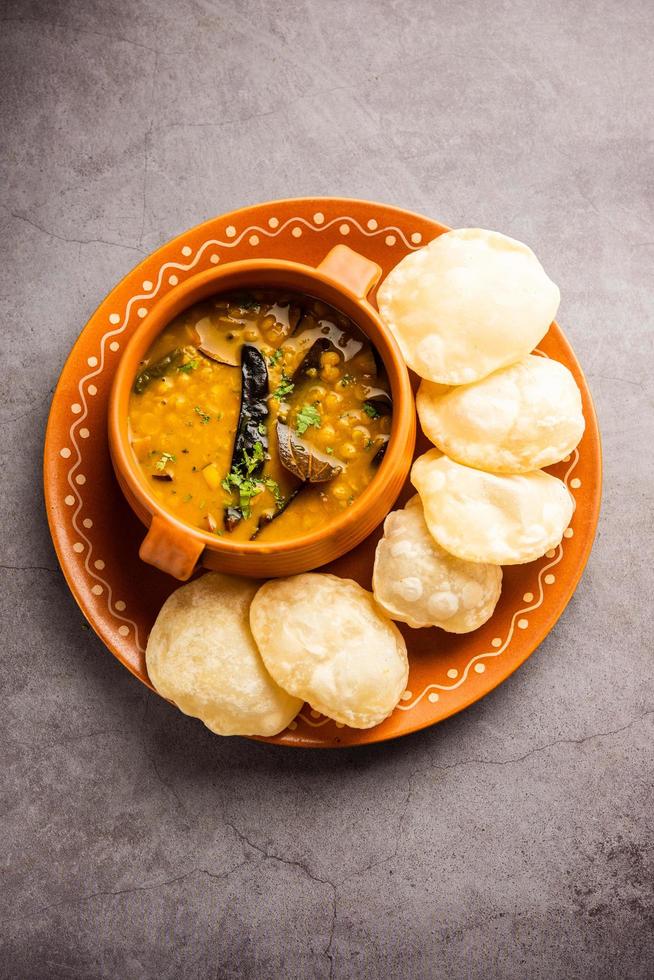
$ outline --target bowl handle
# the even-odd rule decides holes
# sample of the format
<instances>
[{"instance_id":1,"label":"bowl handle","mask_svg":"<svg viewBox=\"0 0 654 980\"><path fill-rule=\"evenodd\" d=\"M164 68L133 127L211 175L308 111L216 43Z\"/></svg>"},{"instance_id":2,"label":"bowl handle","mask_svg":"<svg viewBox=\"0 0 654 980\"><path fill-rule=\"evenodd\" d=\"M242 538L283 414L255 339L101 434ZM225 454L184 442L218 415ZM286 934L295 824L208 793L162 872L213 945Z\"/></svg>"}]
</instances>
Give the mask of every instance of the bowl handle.
<instances>
[{"instance_id":1,"label":"bowl handle","mask_svg":"<svg viewBox=\"0 0 654 980\"><path fill-rule=\"evenodd\" d=\"M359 298L365 298L372 288L378 283L382 273L381 267L374 262L343 244L337 244L324 258L317 267L317 271L321 272L333 280L337 285L345 288L353 293Z\"/></svg>"},{"instance_id":2,"label":"bowl handle","mask_svg":"<svg viewBox=\"0 0 654 980\"><path fill-rule=\"evenodd\" d=\"M188 580L195 568L205 545L190 534L184 532L162 517L154 515L149 530L139 549L139 555L141 559L182 581Z\"/></svg>"}]
</instances>

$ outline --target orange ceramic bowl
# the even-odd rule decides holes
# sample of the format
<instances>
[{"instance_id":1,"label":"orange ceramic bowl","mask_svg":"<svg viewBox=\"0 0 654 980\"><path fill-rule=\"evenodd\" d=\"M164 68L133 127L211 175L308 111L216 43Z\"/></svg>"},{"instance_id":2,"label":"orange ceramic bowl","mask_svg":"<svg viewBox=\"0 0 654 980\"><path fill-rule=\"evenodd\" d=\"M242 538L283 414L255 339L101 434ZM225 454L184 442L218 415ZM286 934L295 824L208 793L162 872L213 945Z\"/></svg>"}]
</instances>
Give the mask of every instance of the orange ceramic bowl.
<instances>
[{"instance_id":1,"label":"orange ceramic bowl","mask_svg":"<svg viewBox=\"0 0 654 980\"><path fill-rule=\"evenodd\" d=\"M387 515L402 487L411 466L416 434L415 410L409 374L397 344L366 297L381 277L381 267L344 245L336 245L316 268L286 260L247 260L208 270L188 279L155 304L131 338L117 367L109 401L109 445L114 469L122 491L136 514L149 529L138 552L143 560L181 580L187 580L198 566L233 574L263 578L300 573L333 561L363 541ZM386 454L374 479L346 512L319 530L282 542L235 542L188 525L163 508L149 490L130 445L128 431L128 407L130 392L139 364L157 335L184 309L216 293L247 286L253 288L275 286L310 295L332 305L352 319L381 356L390 382L393 405L392 427Z\"/></svg>"}]
</instances>

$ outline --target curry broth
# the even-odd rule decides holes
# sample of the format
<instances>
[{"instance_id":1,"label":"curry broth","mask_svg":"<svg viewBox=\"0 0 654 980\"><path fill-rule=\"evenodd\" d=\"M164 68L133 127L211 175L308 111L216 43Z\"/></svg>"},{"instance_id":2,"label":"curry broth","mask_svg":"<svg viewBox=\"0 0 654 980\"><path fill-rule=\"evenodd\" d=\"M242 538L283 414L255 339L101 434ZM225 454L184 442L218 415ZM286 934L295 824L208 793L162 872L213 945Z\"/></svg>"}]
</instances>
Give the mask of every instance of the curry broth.
<instances>
[{"instance_id":1,"label":"curry broth","mask_svg":"<svg viewBox=\"0 0 654 980\"><path fill-rule=\"evenodd\" d=\"M130 441L148 487L164 508L192 526L237 540L281 541L317 530L349 507L374 477L389 437L392 411L387 375L369 342L347 316L311 297L272 290L257 290L221 295L193 306L175 319L156 339L139 368L129 402ZM252 384L260 396L246 404ZM324 482L307 482L309 478L329 476ZM280 460L280 448L286 463L297 471L291 472Z\"/></svg>"}]
</instances>

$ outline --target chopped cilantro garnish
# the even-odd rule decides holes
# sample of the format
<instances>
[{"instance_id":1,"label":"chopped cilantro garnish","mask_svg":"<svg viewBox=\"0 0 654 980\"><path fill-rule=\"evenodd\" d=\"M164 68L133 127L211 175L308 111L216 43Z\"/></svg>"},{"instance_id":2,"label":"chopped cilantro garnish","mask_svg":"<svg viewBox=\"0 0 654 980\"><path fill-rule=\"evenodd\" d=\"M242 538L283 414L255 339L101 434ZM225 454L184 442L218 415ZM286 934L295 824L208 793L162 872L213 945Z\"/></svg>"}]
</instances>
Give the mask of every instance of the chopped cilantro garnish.
<instances>
[{"instance_id":1,"label":"chopped cilantro garnish","mask_svg":"<svg viewBox=\"0 0 654 980\"><path fill-rule=\"evenodd\" d=\"M252 476L254 472L265 457L265 453L262 443L257 441L253 447L252 453L243 452L243 462L235 467L223 480L221 484L224 490L229 493L237 491L239 495L239 506L244 518L249 518L251 510L250 506L252 498L262 492L265 486L265 482Z\"/></svg>"},{"instance_id":2,"label":"chopped cilantro garnish","mask_svg":"<svg viewBox=\"0 0 654 980\"><path fill-rule=\"evenodd\" d=\"M341 380L340 383L341 387L346 387L352 383L355 379L352 375L346 373Z\"/></svg>"},{"instance_id":3,"label":"chopped cilantro garnish","mask_svg":"<svg viewBox=\"0 0 654 980\"><path fill-rule=\"evenodd\" d=\"M283 354L282 348L278 348L270 355L268 355L268 362L269 366L276 366L279 362Z\"/></svg>"},{"instance_id":4,"label":"chopped cilantro garnish","mask_svg":"<svg viewBox=\"0 0 654 980\"><path fill-rule=\"evenodd\" d=\"M305 404L296 415L296 426L297 432L301 435L310 427L320 428L321 424L321 417L320 413L314 405Z\"/></svg>"},{"instance_id":5,"label":"chopped cilantro garnish","mask_svg":"<svg viewBox=\"0 0 654 980\"><path fill-rule=\"evenodd\" d=\"M265 423L259 423L258 428L259 433L263 436L265 436L267 431Z\"/></svg>"},{"instance_id":6,"label":"chopped cilantro garnish","mask_svg":"<svg viewBox=\"0 0 654 980\"><path fill-rule=\"evenodd\" d=\"M254 443L251 457L245 449L243 452L243 458L246 470L246 476L250 477L259 464L265 459L265 453L263 445L260 441Z\"/></svg>"},{"instance_id":7,"label":"chopped cilantro garnish","mask_svg":"<svg viewBox=\"0 0 654 980\"><path fill-rule=\"evenodd\" d=\"M155 468L159 471L163 471L166 467L169 462L176 462L176 456L170 453L166 452L162 452L160 457L155 463Z\"/></svg>"},{"instance_id":8,"label":"chopped cilantro garnish","mask_svg":"<svg viewBox=\"0 0 654 980\"><path fill-rule=\"evenodd\" d=\"M381 413L378 410L375 405L370 402L364 402L362 407L364 412L373 420L379 418Z\"/></svg>"},{"instance_id":9,"label":"chopped cilantro garnish","mask_svg":"<svg viewBox=\"0 0 654 980\"><path fill-rule=\"evenodd\" d=\"M283 400L292 393L294 389L294 385L290 378L286 373L283 368L280 383L274 392L272 397L279 401Z\"/></svg>"},{"instance_id":10,"label":"chopped cilantro garnish","mask_svg":"<svg viewBox=\"0 0 654 980\"><path fill-rule=\"evenodd\" d=\"M366 441L364 447L366 450L370 449L374 447L374 440L370 438Z\"/></svg>"},{"instance_id":11,"label":"chopped cilantro garnish","mask_svg":"<svg viewBox=\"0 0 654 980\"><path fill-rule=\"evenodd\" d=\"M212 418L202 410L199 406L195 406L194 409L195 413L200 417L202 424L207 424Z\"/></svg>"},{"instance_id":12,"label":"chopped cilantro garnish","mask_svg":"<svg viewBox=\"0 0 654 980\"><path fill-rule=\"evenodd\" d=\"M191 501L193 497L193 495L189 493L187 493L183 498L183 503L187 503Z\"/></svg>"},{"instance_id":13,"label":"chopped cilantro garnish","mask_svg":"<svg viewBox=\"0 0 654 980\"><path fill-rule=\"evenodd\" d=\"M177 368L178 372L189 373L194 370L199 366L200 361L198 358L194 358L189 361L178 366Z\"/></svg>"},{"instance_id":14,"label":"chopped cilantro garnish","mask_svg":"<svg viewBox=\"0 0 654 980\"><path fill-rule=\"evenodd\" d=\"M263 480L266 487L274 497L277 508L281 510L284 504L284 498L278 483L274 479L269 477Z\"/></svg>"},{"instance_id":15,"label":"chopped cilantro garnish","mask_svg":"<svg viewBox=\"0 0 654 980\"><path fill-rule=\"evenodd\" d=\"M326 452L331 455L335 454L334 453L334 449L331 447L326 447Z\"/></svg>"},{"instance_id":16,"label":"chopped cilantro garnish","mask_svg":"<svg viewBox=\"0 0 654 980\"><path fill-rule=\"evenodd\" d=\"M239 495L239 506L244 518L249 517L251 512L250 506L252 498L262 492L264 488L263 484L259 481L251 478L245 478L235 471L231 471L227 476L222 483L223 488L228 492L237 491Z\"/></svg>"}]
</instances>

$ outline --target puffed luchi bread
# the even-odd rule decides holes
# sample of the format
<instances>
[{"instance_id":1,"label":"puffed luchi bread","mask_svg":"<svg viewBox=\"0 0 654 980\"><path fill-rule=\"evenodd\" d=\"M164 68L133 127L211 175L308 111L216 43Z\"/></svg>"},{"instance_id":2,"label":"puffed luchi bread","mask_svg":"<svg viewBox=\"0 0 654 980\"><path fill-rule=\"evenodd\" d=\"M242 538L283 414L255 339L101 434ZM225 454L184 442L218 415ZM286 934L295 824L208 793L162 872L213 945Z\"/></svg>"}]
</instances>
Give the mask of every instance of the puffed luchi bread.
<instances>
[{"instance_id":1,"label":"puffed luchi bread","mask_svg":"<svg viewBox=\"0 0 654 980\"><path fill-rule=\"evenodd\" d=\"M373 596L354 581L329 574L305 573L286 578L267 581L257 592L250 609L251 628L267 669L278 684L298 698L304 699L316 710L337 721L355 728L369 728L382 722L394 709L406 687L408 668L406 645L400 632L375 602Z\"/></svg>"},{"instance_id":2,"label":"puffed luchi bread","mask_svg":"<svg viewBox=\"0 0 654 980\"><path fill-rule=\"evenodd\" d=\"M433 448L414 462L411 472L411 481L420 495L429 532L441 547L458 557L467 561L505 565L526 563L535 560L559 544L572 516L574 506L572 497L562 481L540 470L520 475L498 475L461 465Z\"/></svg>"},{"instance_id":3,"label":"puffed luchi bread","mask_svg":"<svg viewBox=\"0 0 654 980\"><path fill-rule=\"evenodd\" d=\"M492 616L501 592L502 570L498 565L468 562L455 557L439 546L430 534L426 524L420 499L417 494L402 509L391 512L385 520L383 536L377 544L373 577L373 592L376 600L392 619L405 623L414 628L435 626L452 633L466 633L477 629Z\"/></svg>"},{"instance_id":4,"label":"puffed luchi bread","mask_svg":"<svg viewBox=\"0 0 654 980\"><path fill-rule=\"evenodd\" d=\"M301 708L303 702L280 688L266 670L250 630L249 621L250 604L258 588L257 582L214 573L209 573L175 591L164 603L148 638L146 660L149 677L158 692L175 703L182 712L200 719L213 732L223 735L274 735L285 729Z\"/></svg>"},{"instance_id":5,"label":"puffed luchi bread","mask_svg":"<svg viewBox=\"0 0 654 980\"><path fill-rule=\"evenodd\" d=\"M468 385L445 387L423 380L415 401L422 429L435 446L457 462L490 472L503 473L522 473L552 465L573 451L582 437L585 426L580 391L569 369L555 360L533 355L528 355L512 365L499 369L481 380Z\"/></svg>"},{"instance_id":6,"label":"puffed luchi bread","mask_svg":"<svg viewBox=\"0 0 654 980\"><path fill-rule=\"evenodd\" d=\"M523 357L535 347L545 334L556 314L560 298L559 289L549 278L532 250L525 244L494 231L471 228L446 232L423 248L409 254L392 270L379 288L377 298L380 314L395 337L408 364L421 377L434 382L451 385L471 383Z\"/></svg>"}]
</instances>

